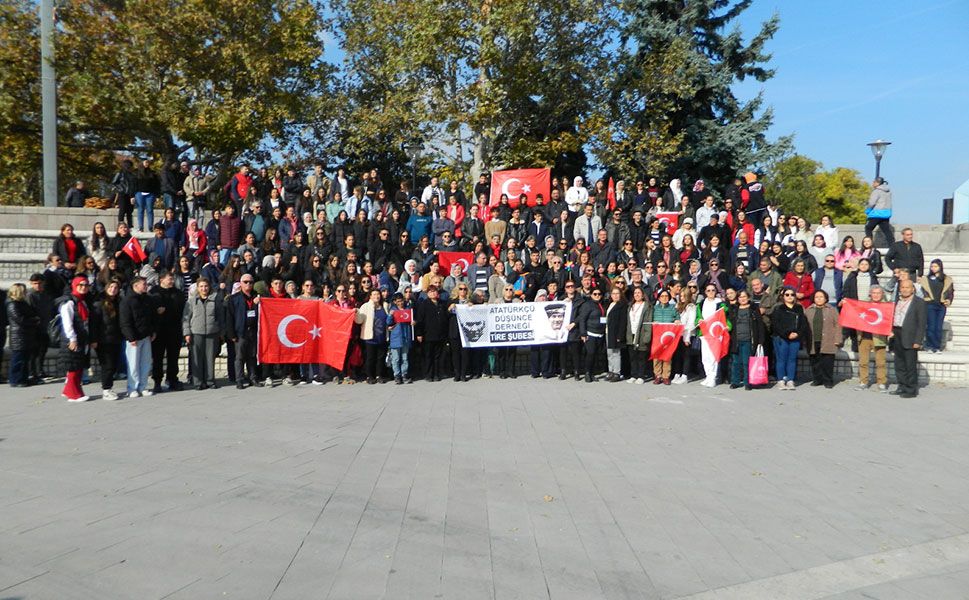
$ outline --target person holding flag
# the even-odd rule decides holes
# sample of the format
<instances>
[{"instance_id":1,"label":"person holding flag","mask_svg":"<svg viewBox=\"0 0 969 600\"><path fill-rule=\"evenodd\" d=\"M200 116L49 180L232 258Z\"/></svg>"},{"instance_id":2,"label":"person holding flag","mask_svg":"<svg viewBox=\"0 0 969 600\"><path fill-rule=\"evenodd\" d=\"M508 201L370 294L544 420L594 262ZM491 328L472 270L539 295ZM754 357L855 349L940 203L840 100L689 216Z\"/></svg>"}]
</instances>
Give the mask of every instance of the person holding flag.
<instances>
[{"instance_id":1,"label":"person holding flag","mask_svg":"<svg viewBox=\"0 0 969 600\"><path fill-rule=\"evenodd\" d=\"M138 267L147 257L136 238L130 235L129 225L121 221L117 227L115 237L111 239L108 249L108 256L114 256L116 260L116 269L122 273L125 280L129 279Z\"/></svg>"},{"instance_id":2,"label":"person holding flag","mask_svg":"<svg viewBox=\"0 0 969 600\"><path fill-rule=\"evenodd\" d=\"M751 294L746 290L740 290L737 296L737 304L729 307L727 313L727 319L733 326L730 343L731 363L731 389L736 389L742 386L747 390L751 389L748 367L754 348L764 345L767 336L765 324L758 309L751 302Z\"/></svg>"},{"instance_id":3,"label":"person holding flag","mask_svg":"<svg viewBox=\"0 0 969 600\"><path fill-rule=\"evenodd\" d=\"M723 299L718 295L717 286L712 283L707 283L704 287L704 296L697 304L697 317L700 322L701 360L704 369L705 377L701 384L706 387L715 387L717 383L719 362L726 354L727 349L722 337L728 328L724 312L727 306Z\"/></svg>"},{"instance_id":4,"label":"person holding flag","mask_svg":"<svg viewBox=\"0 0 969 600\"><path fill-rule=\"evenodd\" d=\"M649 361L652 336L653 305L647 301L647 293L643 287L632 287L632 299L628 308L628 325L626 335L626 341L628 348L630 367L630 377L626 382L631 383L643 384L648 377L647 368Z\"/></svg>"},{"instance_id":5,"label":"person holding flag","mask_svg":"<svg viewBox=\"0 0 969 600\"><path fill-rule=\"evenodd\" d=\"M652 311L653 328L652 337L652 351L654 384L671 385L672 358L680 342L683 331L682 326L677 323L680 315L668 289L662 289L658 295L658 299Z\"/></svg>"},{"instance_id":6,"label":"person holding flag","mask_svg":"<svg viewBox=\"0 0 969 600\"><path fill-rule=\"evenodd\" d=\"M878 387L878 391L882 393L888 393L887 368L887 360L888 336L864 331L857 331L858 337L857 346L858 350L857 354L860 384L854 391L866 391L871 387L870 366L871 355L874 355L875 367L875 382ZM884 303L887 299L884 289L879 285L870 285L869 290L869 301L876 303Z\"/></svg>"},{"instance_id":7,"label":"person holding flag","mask_svg":"<svg viewBox=\"0 0 969 600\"><path fill-rule=\"evenodd\" d=\"M406 306L404 296L401 292L395 292L392 297L392 306L387 314L387 330L389 339L390 361L396 385L413 382L409 375L409 369L408 356L414 339L413 330L413 310Z\"/></svg>"}]
</instances>

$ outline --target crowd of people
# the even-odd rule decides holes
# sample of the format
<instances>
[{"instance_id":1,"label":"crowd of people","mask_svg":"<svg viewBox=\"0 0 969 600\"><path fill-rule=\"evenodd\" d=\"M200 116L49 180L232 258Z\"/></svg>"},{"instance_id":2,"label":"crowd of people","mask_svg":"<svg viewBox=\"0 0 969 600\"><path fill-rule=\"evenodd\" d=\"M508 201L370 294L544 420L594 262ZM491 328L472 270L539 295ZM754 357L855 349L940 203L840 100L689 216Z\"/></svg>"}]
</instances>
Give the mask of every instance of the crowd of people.
<instances>
[{"instance_id":1,"label":"crowd of people","mask_svg":"<svg viewBox=\"0 0 969 600\"><path fill-rule=\"evenodd\" d=\"M113 382L124 377L129 398L192 386L218 387L214 365L224 343L228 356L228 380L237 387L282 385L430 380L518 376L671 385L698 379L704 386L750 387L747 359L764 350L778 389L795 389L798 351L809 354L813 385L834 386L834 354L846 345L857 351L861 388L888 392L886 352L894 352L899 394L909 398L918 394L917 352L942 350L942 323L955 290L938 259L926 269L922 249L906 228L883 256L870 234L876 226L887 231L892 197L883 179L873 182L868 233L861 241L842 235L828 215L816 226L772 203L755 173L735 178L717 195L700 179L689 186L676 179L662 185L654 178L585 187L582 177L556 179L548 198L538 194L492 200L488 175L482 175L469 191L457 180L444 185L435 177L422 189L412 190L407 180L392 190L374 169L355 178L341 168L330 178L318 164L306 178L295 171L240 168L222 189L219 208L207 212L204 199L213 195L211 181L186 162L166 166L161 175L127 161L113 179L120 219L112 235L101 222L83 239L66 223L50 252L46 269L7 291L5 316L9 330L11 386L25 386L44 381L46 348L57 344L66 378L63 394L71 402L91 399L83 390L92 355L98 358L102 399L118 399ZM344 367L258 364L255 352L260 298L285 298L326 302L358 312ZM527 347L528 360L517 361L517 348L463 348L454 312L459 305L549 300L572 305L566 343ZM896 303L891 337L841 329L837 314L845 299ZM650 360L651 323L682 323L683 339L669 361ZM697 326L723 308L730 328L730 353L718 360ZM472 252L473 264L441 270L440 252ZM144 260L130 250L131 226L153 233L144 246ZM183 345L189 347L189 369L183 374L177 361ZM676 231L668 230L661 213L677 213ZM164 202L162 219L154 221L155 199ZM412 310L412 321L394 318L399 310ZM887 270L887 286L877 277Z\"/></svg>"}]
</instances>

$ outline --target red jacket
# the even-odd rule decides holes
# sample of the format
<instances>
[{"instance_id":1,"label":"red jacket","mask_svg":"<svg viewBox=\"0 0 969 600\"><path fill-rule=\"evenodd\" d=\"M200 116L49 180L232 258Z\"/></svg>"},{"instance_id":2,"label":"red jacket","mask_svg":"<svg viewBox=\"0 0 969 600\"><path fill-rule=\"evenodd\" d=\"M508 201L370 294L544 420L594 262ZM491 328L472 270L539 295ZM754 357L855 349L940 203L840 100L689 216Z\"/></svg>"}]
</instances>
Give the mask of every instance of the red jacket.
<instances>
[{"instance_id":1,"label":"red jacket","mask_svg":"<svg viewBox=\"0 0 969 600\"><path fill-rule=\"evenodd\" d=\"M806 308L813 304L813 296L815 289L813 278L811 273L805 272L800 277L791 270L786 275L783 282L785 287L792 287L796 292L804 295L799 301L804 308Z\"/></svg>"},{"instance_id":2,"label":"red jacket","mask_svg":"<svg viewBox=\"0 0 969 600\"><path fill-rule=\"evenodd\" d=\"M230 216L223 214L220 220L220 244L223 249L234 250L238 248L241 244L242 239L243 221L236 215Z\"/></svg>"}]
</instances>

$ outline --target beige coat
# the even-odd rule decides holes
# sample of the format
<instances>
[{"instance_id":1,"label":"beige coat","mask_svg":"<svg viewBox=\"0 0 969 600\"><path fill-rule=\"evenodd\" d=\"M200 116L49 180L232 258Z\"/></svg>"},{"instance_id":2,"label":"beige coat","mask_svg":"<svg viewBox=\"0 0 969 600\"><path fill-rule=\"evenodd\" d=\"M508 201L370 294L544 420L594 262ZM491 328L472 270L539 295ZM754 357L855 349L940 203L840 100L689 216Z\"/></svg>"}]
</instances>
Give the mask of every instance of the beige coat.
<instances>
[{"instance_id":1,"label":"beige coat","mask_svg":"<svg viewBox=\"0 0 969 600\"><path fill-rule=\"evenodd\" d=\"M814 320L816 312L820 309L823 313L823 322L821 334L821 343L820 354L835 354L840 346L842 341L841 327L838 324L838 311L829 305L819 308L813 304L805 310L806 319L811 329L812 339L808 346L808 352L815 355L815 345L814 341L819 333L814 330Z\"/></svg>"}]
</instances>

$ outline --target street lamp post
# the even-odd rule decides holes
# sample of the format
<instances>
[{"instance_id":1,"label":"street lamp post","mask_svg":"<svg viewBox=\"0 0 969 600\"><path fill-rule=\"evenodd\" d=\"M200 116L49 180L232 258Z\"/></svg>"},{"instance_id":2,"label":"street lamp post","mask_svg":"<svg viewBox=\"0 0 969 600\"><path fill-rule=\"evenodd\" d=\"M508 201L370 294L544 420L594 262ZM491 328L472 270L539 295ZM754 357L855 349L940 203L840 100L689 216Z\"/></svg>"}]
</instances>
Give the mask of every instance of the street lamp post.
<instances>
[{"instance_id":1,"label":"street lamp post","mask_svg":"<svg viewBox=\"0 0 969 600\"><path fill-rule=\"evenodd\" d=\"M876 168L875 177L876 179L880 177L880 162L887 148L892 143L890 142L879 139L875 141L867 144L871 150L876 162Z\"/></svg>"},{"instance_id":2,"label":"street lamp post","mask_svg":"<svg viewBox=\"0 0 969 600\"><path fill-rule=\"evenodd\" d=\"M410 159L412 164L412 193L416 193L416 162L423 148L423 141L419 138L415 137L407 141L402 144L402 149Z\"/></svg>"},{"instance_id":3,"label":"street lamp post","mask_svg":"<svg viewBox=\"0 0 969 600\"><path fill-rule=\"evenodd\" d=\"M57 126L56 103L56 84L54 60L54 22L55 16L53 0L40 0L41 46L41 85L42 107L42 157L43 179L43 206L48 207L56 207L58 198L57 169Z\"/></svg>"}]
</instances>

